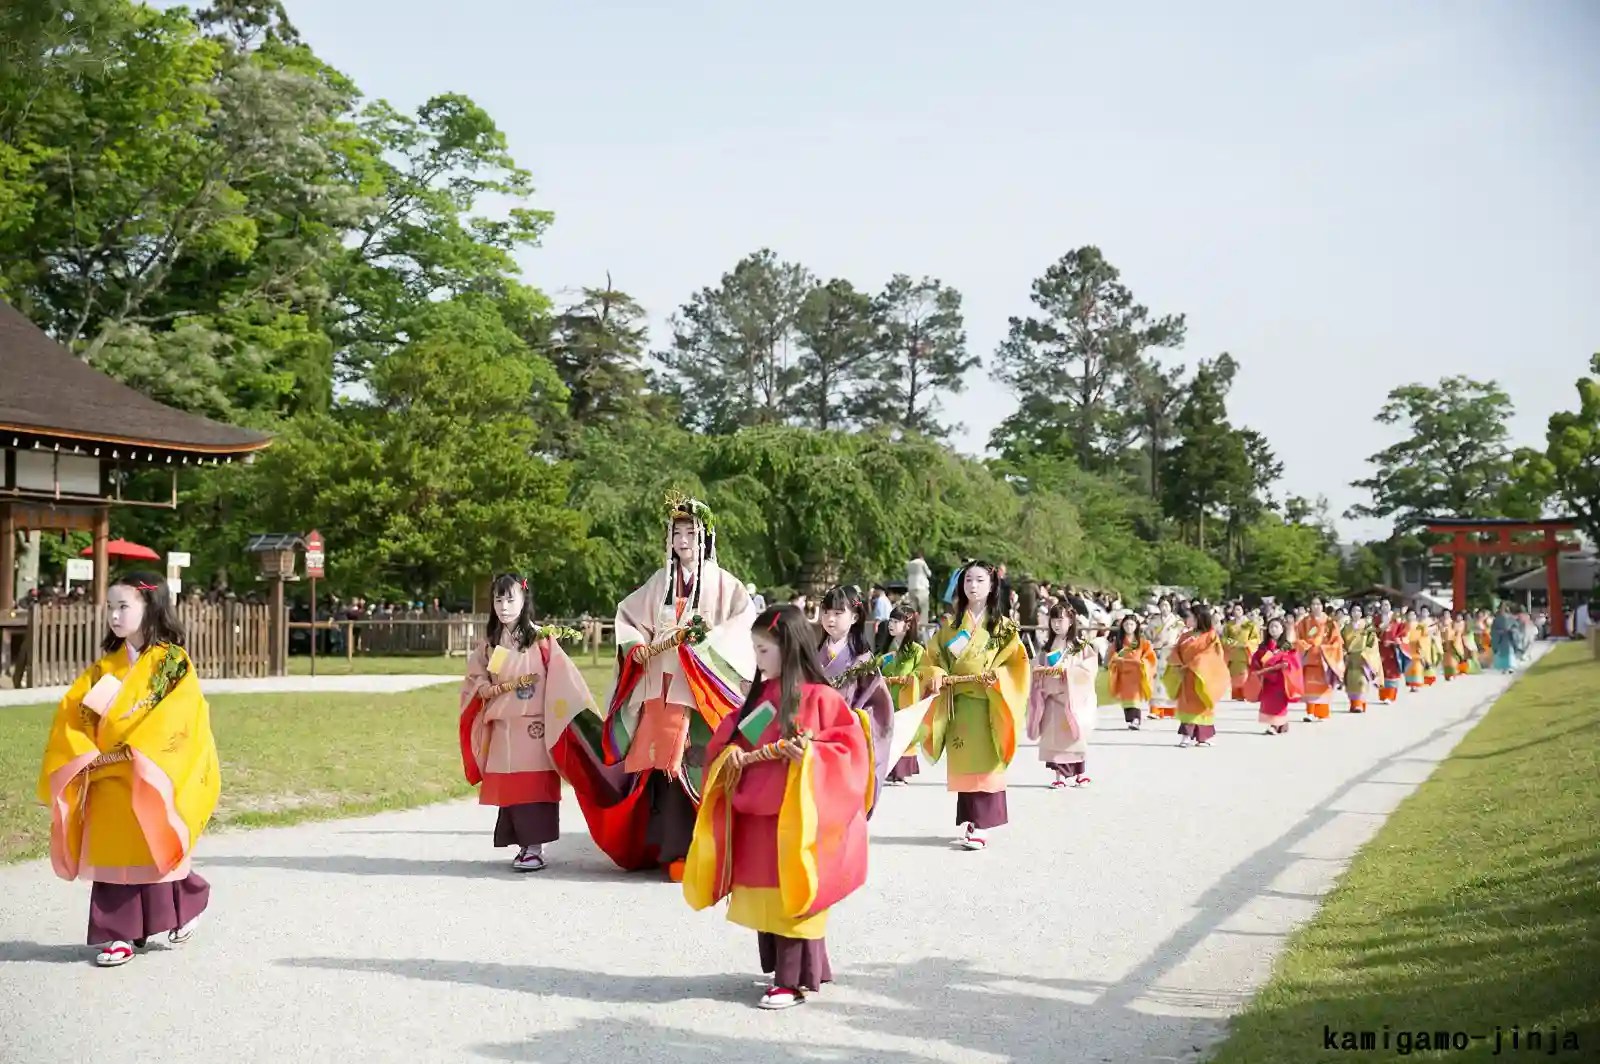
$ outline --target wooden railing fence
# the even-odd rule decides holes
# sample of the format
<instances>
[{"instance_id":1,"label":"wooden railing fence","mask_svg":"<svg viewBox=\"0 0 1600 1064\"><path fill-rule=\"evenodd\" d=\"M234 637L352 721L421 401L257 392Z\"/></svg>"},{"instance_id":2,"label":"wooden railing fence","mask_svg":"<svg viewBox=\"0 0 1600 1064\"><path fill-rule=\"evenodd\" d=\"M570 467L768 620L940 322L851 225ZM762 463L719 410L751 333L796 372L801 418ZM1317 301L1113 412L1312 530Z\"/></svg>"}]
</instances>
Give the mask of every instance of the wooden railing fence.
<instances>
[{"instance_id":1,"label":"wooden railing fence","mask_svg":"<svg viewBox=\"0 0 1600 1064\"><path fill-rule=\"evenodd\" d=\"M232 602L223 603L187 602L176 605L176 614L186 633L185 645L202 679L262 677L271 675L269 606ZM29 611L27 646L27 685L35 687L69 684L101 655L100 644L106 633L105 612L91 605L39 605Z\"/></svg>"}]
</instances>

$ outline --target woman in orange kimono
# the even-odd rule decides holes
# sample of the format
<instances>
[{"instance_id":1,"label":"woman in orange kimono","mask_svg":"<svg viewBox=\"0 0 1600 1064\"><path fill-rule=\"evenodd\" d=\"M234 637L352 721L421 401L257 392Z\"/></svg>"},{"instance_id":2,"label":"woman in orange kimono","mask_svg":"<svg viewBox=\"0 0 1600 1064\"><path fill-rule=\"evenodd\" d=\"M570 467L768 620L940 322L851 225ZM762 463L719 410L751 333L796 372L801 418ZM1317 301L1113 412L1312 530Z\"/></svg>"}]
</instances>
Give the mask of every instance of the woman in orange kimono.
<instances>
[{"instance_id":1,"label":"woman in orange kimono","mask_svg":"<svg viewBox=\"0 0 1600 1064\"><path fill-rule=\"evenodd\" d=\"M1456 637L1456 622L1454 614L1449 609L1441 612L1438 624L1440 652L1441 656L1441 674L1446 681L1453 680L1458 674L1462 660L1461 648Z\"/></svg>"},{"instance_id":2,"label":"woman in orange kimono","mask_svg":"<svg viewBox=\"0 0 1600 1064\"><path fill-rule=\"evenodd\" d=\"M1141 636L1141 622L1138 615L1130 611L1120 619L1111 637L1108 665L1110 696L1122 704L1128 730L1140 730L1143 712L1150 702L1157 665L1157 656L1152 644Z\"/></svg>"},{"instance_id":3,"label":"woman in orange kimono","mask_svg":"<svg viewBox=\"0 0 1600 1064\"><path fill-rule=\"evenodd\" d=\"M815 630L797 607L782 604L761 612L752 629L757 674L743 706L723 719L708 746L710 760L683 881L685 900L698 912L729 898L728 920L756 931L761 968L773 981L758 1003L761 1008L782 1009L798 1005L833 977L825 939L828 909L865 883L868 847L866 812L873 799L874 767L867 726L826 679L817 660Z\"/></svg>"},{"instance_id":4,"label":"woman in orange kimono","mask_svg":"<svg viewBox=\"0 0 1600 1064\"><path fill-rule=\"evenodd\" d=\"M91 880L87 939L101 968L124 965L155 936L165 933L171 946L188 942L209 902L210 885L191 868L191 853L215 808L220 792L220 764L196 670L182 646L185 635L174 613L166 581L154 573L136 572L119 577L108 590L109 633L101 644L104 656L80 675L60 703L47 744L37 794L51 812L50 856L55 873L64 880Z\"/></svg>"},{"instance_id":5,"label":"woman in orange kimono","mask_svg":"<svg viewBox=\"0 0 1600 1064\"><path fill-rule=\"evenodd\" d=\"M1323 601L1319 596L1311 600L1310 612L1297 623L1295 629L1295 647L1301 654L1305 692L1303 698L1306 707L1305 722L1328 720L1333 689L1339 684L1344 672L1344 643L1341 631L1334 619L1326 614Z\"/></svg>"},{"instance_id":6,"label":"woman in orange kimono","mask_svg":"<svg viewBox=\"0 0 1600 1064\"><path fill-rule=\"evenodd\" d=\"M1213 745L1215 733L1214 707L1231 693L1231 679L1224 651L1209 606L1202 604L1193 605L1194 627L1180 639L1170 658L1168 683L1176 702L1181 746L1207 747Z\"/></svg>"}]
</instances>

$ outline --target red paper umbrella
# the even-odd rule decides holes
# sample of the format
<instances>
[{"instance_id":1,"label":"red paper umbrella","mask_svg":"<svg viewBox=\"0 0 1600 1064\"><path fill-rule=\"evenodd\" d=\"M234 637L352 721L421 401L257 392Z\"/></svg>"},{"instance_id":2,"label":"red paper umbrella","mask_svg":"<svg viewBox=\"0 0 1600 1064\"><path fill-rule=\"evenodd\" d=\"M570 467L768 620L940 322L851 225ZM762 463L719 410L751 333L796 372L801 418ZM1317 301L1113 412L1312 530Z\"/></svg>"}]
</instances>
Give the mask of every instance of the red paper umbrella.
<instances>
[{"instance_id":1,"label":"red paper umbrella","mask_svg":"<svg viewBox=\"0 0 1600 1064\"><path fill-rule=\"evenodd\" d=\"M108 557L136 560L160 561L160 555L147 547L120 539L108 541L106 548ZM94 553L92 545L80 552L80 557L92 557Z\"/></svg>"}]
</instances>

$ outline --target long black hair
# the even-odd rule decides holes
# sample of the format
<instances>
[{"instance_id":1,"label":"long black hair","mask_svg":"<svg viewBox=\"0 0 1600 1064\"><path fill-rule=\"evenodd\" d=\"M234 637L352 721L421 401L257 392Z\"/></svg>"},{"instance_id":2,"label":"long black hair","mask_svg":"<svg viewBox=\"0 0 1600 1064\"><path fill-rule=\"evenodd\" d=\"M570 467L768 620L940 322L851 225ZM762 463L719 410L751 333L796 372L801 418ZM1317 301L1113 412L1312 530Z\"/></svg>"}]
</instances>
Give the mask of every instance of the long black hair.
<instances>
[{"instance_id":1,"label":"long black hair","mask_svg":"<svg viewBox=\"0 0 1600 1064\"><path fill-rule=\"evenodd\" d=\"M852 586L836 586L827 590L820 600L818 613L833 610L853 612L853 620L846 638L846 645L851 658L858 658L871 651L865 633L867 613L859 587ZM830 637L823 631L818 647L824 646Z\"/></svg>"},{"instance_id":2,"label":"long black hair","mask_svg":"<svg viewBox=\"0 0 1600 1064\"><path fill-rule=\"evenodd\" d=\"M1082 619L1076 610L1064 603L1057 603L1047 611L1047 626L1040 647L1040 655L1047 655L1060 639L1061 649L1071 653L1080 650L1084 644L1082 628ZM1058 636L1049 624L1058 618L1067 618L1070 623L1069 629L1065 636Z\"/></svg>"},{"instance_id":3,"label":"long black hair","mask_svg":"<svg viewBox=\"0 0 1600 1064\"><path fill-rule=\"evenodd\" d=\"M1291 640L1289 626L1286 619L1281 617L1270 617L1263 623L1263 645L1270 643L1274 649L1289 645ZM1270 634L1273 624L1277 624L1282 633L1282 637L1275 637Z\"/></svg>"},{"instance_id":4,"label":"long black hair","mask_svg":"<svg viewBox=\"0 0 1600 1064\"><path fill-rule=\"evenodd\" d=\"M514 588L520 587L524 598L523 609L513 625L517 650L525 650L534 643L537 635L537 627L534 620L534 599L527 579L519 574L507 572L495 576L491 589L491 606L487 629L488 646L492 648L500 644L505 628L493 606L493 600L507 594Z\"/></svg>"},{"instance_id":5,"label":"long black hair","mask_svg":"<svg viewBox=\"0 0 1600 1064\"><path fill-rule=\"evenodd\" d=\"M1130 638L1125 630L1125 625L1128 620L1133 620L1135 624L1135 630L1132 636L1133 644L1137 645L1144 638L1143 633L1145 622L1137 613L1129 612L1116 619L1108 640L1110 651L1114 653L1122 651L1128 644Z\"/></svg>"},{"instance_id":6,"label":"long black hair","mask_svg":"<svg viewBox=\"0 0 1600 1064\"><path fill-rule=\"evenodd\" d=\"M905 622L907 629L901 643L902 648L909 644L916 642L919 615L915 607L907 604L897 605L891 612L889 620ZM880 656L894 650L888 623L879 626L876 633L875 653Z\"/></svg>"},{"instance_id":7,"label":"long black hair","mask_svg":"<svg viewBox=\"0 0 1600 1064\"><path fill-rule=\"evenodd\" d=\"M682 570L681 562L671 545L672 533L678 523L684 522L692 524L696 540L696 555L689 609L694 612L699 610L705 562L715 554L715 532L695 508L697 502L687 500L674 507L669 514L667 524L667 587L664 604L669 606L674 604L681 581L690 575Z\"/></svg>"},{"instance_id":8,"label":"long black hair","mask_svg":"<svg viewBox=\"0 0 1600 1064\"><path fill-rule=\"evenodd\" d=\"M965 580L968 572L975 567L982 568L988 572L991 580L991 585L985 605L985 627L992 636L1001 618L999 602L999 582L994 565L982 560L972 560L962 567L956 580L955 623L960 624L964 622L970 605L965 588Z\"/></svg>"},{"instance_id":9,"label":"long black hair","mask_svg":"<svg viewBox=\"0 0 1600 1064\"><path fill-rule=\"evenodd\" d=\"M150 571L135 571L124 574L111 582L110 587L127 587L137 592L144 599L145 611L140 632L141 651L157 644L183 645L185 638L184 630L176 615L169 588L164 578ZM126 640L109 631L102 643L102 653L109 654L122 648Z\"/></svg>"},{"instance_id":10,"label":"long black hair","mask_svg":"<svg viewBox=\"0 0 1600 1064\"><path fill-rule=\"evenodd\" d=\"M1214 630L1214 622L1210 607L1203 602L1194 604L1192 608L1194 623L1194 631L1199 632L1208 632Z\"/></svg>"},{"instance_id":11,"label":"long black hair","mask_svg":"<svg viewBox=\"0 0 1600 1064\"><path fill-rule=\"evenodd\" d=\"M764 635L776 641L782 662L779 678L779 702L778 709L781 734L786 739L796 735L796 717L803 684L829 684L817 659L815 638L817 629L797 606L783 604L770 607L757 616L752 625L752 635ZM766 677L757 669L736 723L740 721L760 703Z\"/></svg>"}]
</instances>

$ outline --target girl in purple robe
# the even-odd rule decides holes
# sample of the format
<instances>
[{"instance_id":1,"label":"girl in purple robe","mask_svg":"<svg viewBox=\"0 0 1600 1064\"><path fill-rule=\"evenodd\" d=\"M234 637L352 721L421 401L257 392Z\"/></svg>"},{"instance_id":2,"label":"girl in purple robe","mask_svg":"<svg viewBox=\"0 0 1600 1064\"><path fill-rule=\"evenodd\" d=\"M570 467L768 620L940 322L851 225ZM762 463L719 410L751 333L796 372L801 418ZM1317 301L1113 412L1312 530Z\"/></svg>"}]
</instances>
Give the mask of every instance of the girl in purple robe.
<instances>
[{"instance_id":1,"label":"girl in purple robe","mask_svg":"<svg viewBox=\"0 0 1600 1064\"><path fill-rule=\"evenodd\" d=\"M859 588L851 586L830 588L821 598L818 622L823 632L818 644L818 663L827 679L839 692L851 709L861 716L871 740L874 761L873 798L868 818L875 809L879 792L888 775L892 753L895 704L865 633L868 611Z\"/></svg>"}]
</instances>

